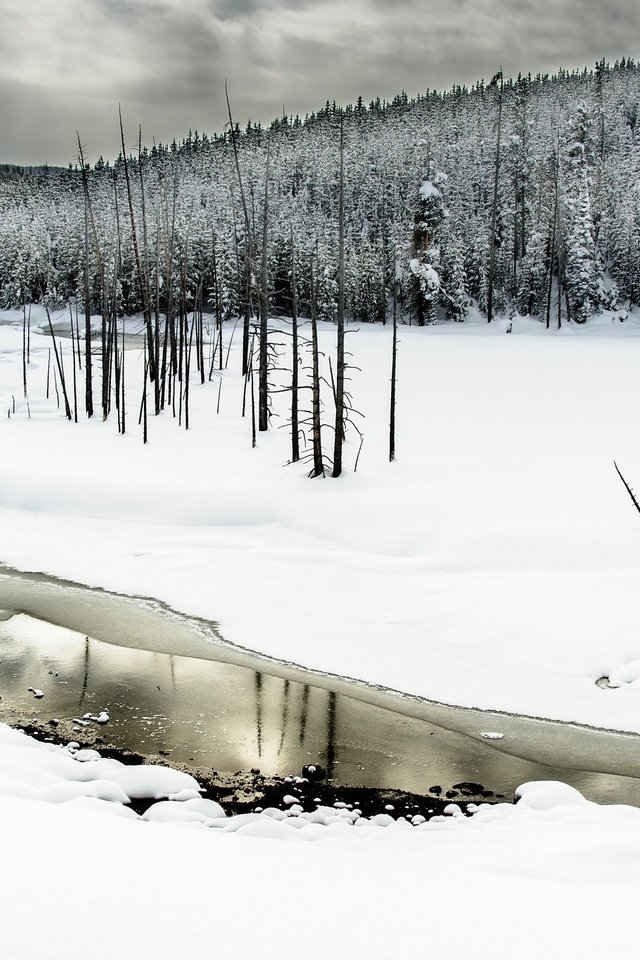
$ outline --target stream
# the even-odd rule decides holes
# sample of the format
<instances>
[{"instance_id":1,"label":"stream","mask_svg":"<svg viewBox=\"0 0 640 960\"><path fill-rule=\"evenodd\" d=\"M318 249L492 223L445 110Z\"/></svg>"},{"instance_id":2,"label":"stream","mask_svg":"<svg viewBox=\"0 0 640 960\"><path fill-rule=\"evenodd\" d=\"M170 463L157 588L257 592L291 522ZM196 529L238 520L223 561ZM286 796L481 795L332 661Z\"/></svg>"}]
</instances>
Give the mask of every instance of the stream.
<instances>
[{"instance_id":1,"label":"stream","mask_svg":"<svg viewBox=\"0 0 640 960\"><path fill-rule=\"evenodd\" d=\"M297 775L310 763L321 768L326 779L336 786L458 797L461 785L474 784L473 798L511 797L519 783L541 779L564 780L592 800L640 805L640 737L553 722L446 706L283 663L225 643L216 624L176 613L155 600L122 596L46 577L0 568L0 721L48 730L52 738L85 741L89 732L99 749L105 746L208 775L281 777ZM106 710L109 722L101 726L84 715L98 716ZM487 734L501 734L500 739L488 739ZM37 700L29 688L43 693Z\"/></svg>"}]
</instances>

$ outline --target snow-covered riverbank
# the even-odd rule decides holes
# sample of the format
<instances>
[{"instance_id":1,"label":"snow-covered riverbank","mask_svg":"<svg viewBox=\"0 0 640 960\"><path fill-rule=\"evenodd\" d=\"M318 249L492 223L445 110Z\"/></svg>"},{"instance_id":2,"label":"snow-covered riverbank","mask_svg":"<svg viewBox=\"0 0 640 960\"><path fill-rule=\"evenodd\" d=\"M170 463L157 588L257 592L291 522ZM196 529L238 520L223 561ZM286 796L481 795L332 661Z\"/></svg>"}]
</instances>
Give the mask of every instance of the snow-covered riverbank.
<instances>
[{"instance_id":1,"label":"snow-covered riverbank","mask_svg":"<svg viewBox=\"0 0 640 960\"><path fill-rule=\"evenodd\" d=\"M192 389L192 427L187 434L166 414L150 422L150 443L144 448L136 425L138 356L127 353L131 403L129 435L120 437L112 421L69 424L44 393L49 340L33 334L28 409L21 399L21 316L4 313L0 330L0 561L127 593L156 597L183 611L219 620L225 639L295 662L439 700L638 731L640 687L633 662L640 660L639 519L612 468L615 456L632 484L640 478L638 437L640 323L636 315L622 324L609 315L559 333L519 319L508 337L503 323L401 330L398 461L386 463L390 329L363 328L349 339L355 356L354 403L366 416L366 440L357 474L310 482L302 466L289 466L286 430L273 430L251 451L248 422L238 419L242 387L234 351L216 415L218 384ZM212 951L226 959L302 950L306 956L377 960L423 952L489 953L500 958L637 956L632 917L640 874L640 813L629 807L596 807L563 785L528 785L519 801L415 827L404 821L386 827L251 819L238 824L141 822L122 805L130 775L102 760L73 758L0 727L0 847L2 851L0 953L9 960L138 958L160 960ZM618 672L625 684L614 690L596 688L595 679ZM335 330L322 330L322 348L330 351ZM284 418L285 393L275 402Z\"/></svg>"},{"instance_id":2,"label":"snow-covered riverbank","mask_svg":"<svg viewBox=\"0 0 640 960\"><path fill-rule=\"evenodd\" d=\"M640 321L605 315L580 328L546 331L534 321L517 320L509 337L503 322L402 329L399 352L398 461L386 462L390 329L362 327L349 338L354 357L353 403L365 414L366 439L357 474L347 471L340 480L307 480L305 466L288 466L288 431L273 429L250 449L249 423L239 418L242 388L235 348L222 386L220 415L216 415L217 383L192 388L191 429L185 433L167 413L150 421L150 443L144 448L137 422L139 356L127 353L131 387L130 434L118 436L115 421L67 423L52 401L44 400L48 338L33 336L29 371L30 419L21 399L21 314L2 314L0 365L3 458L0 464L1 560L22 569L35 569L124 592L157 597L186 612L219 620L225 639L307 666L383 684L440 701L507 710L625 730L640 730L637 684L626 684L615 691L597 688L596 678L630 668L640 657L639 520L612 466L616 457L631 483L640 477L636 414L640 401ZM286 420L286 393L275 398L276 427ZM321 348L331 351L335 330L323 329ZM358 449L355 441L347 450L349 467Z\"/></svg>"},{"instance_id":3,"label":"snow-covered riverbank","mask_svg":"<svg viewBox=\"0 0 640 960\"><path fill-rule=\"evenodd\" d=\"M0 838L2 846L0 953L11 960L35 960L45 954L53 960L107 960L116 955L151 960L198 955L210 949L223 958L276 957L285 949L303 950L309 958L337 957L388 960L410 950L491 954L497 958L557 956L633 958L638 951L630 921L640 880L640 811L630 807L597 807L563 784L530 784L523 787L518 805L483 806L469 819L454 815L413 827L406 821L352 824L349 811L307 819L298 815L222 818L212 802L197 800L191 779L160 769L126 768L115 762L41 744L0 725ZM127 796L169 796L183 799L155 804L145 823L125 806Z\"/></svg>"}]
</instances>

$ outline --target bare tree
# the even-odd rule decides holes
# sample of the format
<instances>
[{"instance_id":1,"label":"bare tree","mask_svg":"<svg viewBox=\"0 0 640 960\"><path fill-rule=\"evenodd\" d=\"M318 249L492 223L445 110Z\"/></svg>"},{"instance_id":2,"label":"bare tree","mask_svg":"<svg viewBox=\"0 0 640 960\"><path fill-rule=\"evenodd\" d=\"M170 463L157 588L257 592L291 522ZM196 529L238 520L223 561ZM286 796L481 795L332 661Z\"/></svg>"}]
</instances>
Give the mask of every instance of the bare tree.
<instances>
[{"instance_id":1,"label":"bare tree","mask_svg":"<svg viewBox=\"0 0 640 960\"><path fill-rule=\"evenodd\" d=\"M393 297L393 322L392 345L391 381L390 400L389 450L389 461L392 462L395 458L396 418L396 388L397 366L397 284L394 278Z\"/></svg>"},{"instance_id":2,"label":"bare tree","mask_svg":"<svg viewBox=\"0 0 640 960\"><path fill-rule=\"evenodd\" d=\"M53 345L57 369L63 394L66 418L70 420L72 419L71 409L67 393L65 377L61 354L58 349L57 341L53 327L50 312L48 306L45 301L44 305L48 321L49 330ZM54 370L54 385L55 383L55 368Z\"/></svg>"},{"instance_id":3,"label":"bare tree","mask_svg":"<svg viewBox=\"0 0 640 960\"><path fill-rule=\"evenodd\" d=\"M91 318L89 272L89 205L90 201L84 156L79 134L77 132L78 148L78 157L82 174L84 202L84 257L85 261L84 282L85 330L85 410L89 418L93 416L92 362L91 345Z\"/></svg>"},{"instance_id":4,"label":"bare tree","mask_svg":"<svg viewBox=\"0 0 640 960\"><path fill-rule=\"evenodd\" d=\"M321 411L320 388L319 361L315 288L314 281L313 256L310 263L310 284L311 288L310 303L310 313L312 337L312 423L313 467L310 474L311 477L325 476L321 434Z\"/></svg>"},{"instance_id":5,"label":"bare tree","mask_svg":"<svg viewBox=\"0 0 640 960\"><path fill-rule=\"evenodd\" d=\"M149 292L146 282L146 275L143 273L138 245L128 161L125 143L121 109L119 105L119 117L122 153L126 184L132 236L132 242L137 274L142 300L144 321L149 349L148 360L149 380L154 381L156 376L154 364L155 354L153 348L154 339L150 313Z\"/></svg>"},{"instance_id":6,"label":"bare tree","mask_svg":"<svg viewBox=\"0 0 640 960\"><path fill-rule=\"evenodd\" d=\"M267 141L267 149L263 217L262 256L261 285L261 300L259 346L258 406L259 410L259 428L261 432L268 430L268 305L268 231L269 197L270 147L270 140Z\"/></svg>"},{"instance_id":7,"label":"bare tree","mask_svg":"<svg viewBox=\"0 0 640 960\"><path fill-rule=\"evenodd\" d=\"M345 305L345 281L344 218L344 118L341 112L340 119L340 163L339 186L339 242L337 333L336 360L335 401L335 427L332 477L338 478L342 471L342 451L344 440L344 424L345 402L344 392L345 374L344 327Z\"/></svg>"},{"instance_id":8,"label":"bare tree","mask_svg":"<svg viewBox=\"0 0 640 960\"><path fill-rule=\"evenodd\" d=\"M640 504L637 499L632 489L625 479L618 466L614 460L614 466L619 477L628 493L635 508L640 513Z\"/></svg>"},{"instance_id":9,"label":"bare tree","mask_svg":"<svg viewBox=\"0 0 640 960\"><path fill-rule=\"evenodd\" d=\"M495 85L499 83L497 132L493 195L491 218L491 228L489 242L489 262L487 304L487 318L490 323L493 318L493 292L495 268L495 254L497 221L498 191L501 156L501 134L504 81L502 67L499 72L493 78L490 85Z\"/></svg>"},{"instance_id":10,"label":"bare tree","mask_svg":"<svg viewBox=\"0 0 640 960\"><path fill-rule=\"evenodd\" d=\"M291 287L292 293L291 302L292 324L292 365L291 430L292 452L292 462L296 462L300 459L299 440L299 407L298 402L299 380L298 318L297 285L295 247L293 228L292 223L290 227L291 249Z\"/></svg>"},{"instance_id":11,"label":"bare tree","mask_svg":"<svg viewBox=\"0 0 640 960\"><path fill-rule=\"evenodd\" d=\"M558 141L555 166L555 192L550 252L549 271L549 279L547 293L546 318L546 328L549 329L550 325L553 272L554 259L556 259L556 242L558 230L559 181L559 139ZM558 267L558 285L560 285L560 271ZM557 258L559 264L559 255Z\"/></svg>"},{"instance_id":12,"label":"bare tree","mask_svg":"<svg viewBox=\"0 0 640 960\"><path fill-rule=\"evenodd\" d=\"M246 377L248 367L249 341L249 329L251 310L251 282L253 259L252 233L241 172L235 128L233 122L228 91L227 81L225 81L225 93L228 111L231 138L234 156L235 165L238 178L244 218L245 230L245 300L243 342L242 373Z\"/></svg>"}]
</instances>

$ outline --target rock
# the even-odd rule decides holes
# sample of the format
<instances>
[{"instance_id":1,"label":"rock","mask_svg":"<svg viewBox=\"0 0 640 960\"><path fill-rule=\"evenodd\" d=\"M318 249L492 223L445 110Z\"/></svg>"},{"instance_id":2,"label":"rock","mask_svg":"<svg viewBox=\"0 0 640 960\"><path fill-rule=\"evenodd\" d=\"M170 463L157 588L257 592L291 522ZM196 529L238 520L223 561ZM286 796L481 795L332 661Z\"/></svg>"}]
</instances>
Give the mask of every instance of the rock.
<instances>
[{"instance_id":1,"label":"rock","mask_svg":"<svg viewBox=\"0 0 640 960\"><path fill-rule=\"evenodd\" d=\"M324 779L326 775L325 770L318 764L303 765L302 772L302 776L313 782Z\"/></svg>"}]
</instances>

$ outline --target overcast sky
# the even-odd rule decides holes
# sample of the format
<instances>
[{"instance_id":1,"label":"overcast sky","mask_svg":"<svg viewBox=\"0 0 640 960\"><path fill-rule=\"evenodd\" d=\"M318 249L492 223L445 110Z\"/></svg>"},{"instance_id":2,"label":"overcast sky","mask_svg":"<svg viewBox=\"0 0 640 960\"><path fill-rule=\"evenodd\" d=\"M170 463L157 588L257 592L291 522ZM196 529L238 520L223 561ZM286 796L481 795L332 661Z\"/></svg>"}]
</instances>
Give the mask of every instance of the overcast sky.
<instances>
[{"instance_id":1,"label":"overcast sky","mask_svg":"<svg viewBox=\"0 0 640 960\"><path fill-rule=\"evenodd\" d=\"M392 96L404 88L410 94L491 77L502 62L506 73L552 71L559 66L592 65L596 59L640 55L640 5L637 0L425 0L0 0L0 162L65 164L75 158L75 129L79 129L89 157L118 155L117 104L121 102L131 146L141 122L145 141L180 139L189 130L221 130L225 120L224 79L228 78L235 116L243 125L248 118L267 122L283 110L303 115L331 99L342 103Z\"/></svg>"}]
</instances>

